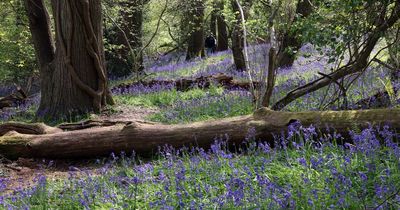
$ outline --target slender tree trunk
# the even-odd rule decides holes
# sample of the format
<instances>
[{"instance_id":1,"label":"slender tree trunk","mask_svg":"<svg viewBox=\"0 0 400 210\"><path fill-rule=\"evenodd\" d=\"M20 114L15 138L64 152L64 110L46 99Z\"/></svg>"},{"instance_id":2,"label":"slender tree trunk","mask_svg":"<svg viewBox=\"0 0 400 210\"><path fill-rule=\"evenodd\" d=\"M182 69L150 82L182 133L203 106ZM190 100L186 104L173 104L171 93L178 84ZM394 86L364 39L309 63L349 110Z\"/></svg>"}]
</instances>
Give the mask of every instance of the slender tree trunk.
<instances>
[{"instance_id":1,"label":"slender tree trunk","mask_svg":"<svg viewBox=\"0 0 400 210\"><path fill-rule=\"evenodd\" d=\"M303 43L299 37L298 36L300 32L296 31L288 30L284 35L282 40L280 49L279 50L277 58L278 59L277 64L277 68L282 67L288 66L292 66L295 60L296 56L296 52L301 48ZM313 0L299 0L296 9L296 15L293 21L294 22L298 21L304 18L306 18L311 14L313 10L311 2Z\"/></svg>"},{"instance_id":2,"label":"slender tree trunk","mask_svg":"<svg viewBox=\"0 0 400 210\"><path fill-rule=\"evenodd\" d=\"M41 105L37 113L39 118L47 120L65 119L90 112L99 112L105 106L107 102L112 102L107 85L107 79L105 75L104 54L102 35L102 17L100 0L85 0L87 1L69 0L61 1L53 0L52 3L56 28L56 51L55 58L51 65L52 71L49 77L50 81L42 81L49 85L42 91Z\"/></svg>"},{"instance_id":3,"label":"slender tree trunk","mask_svg":"<svg viewBox=\"0 0 400 210\"><path fill-rule=\"evenodd\" d=\"M6 124L0 126L0 134L6 134L0 137L0 154L9 158L27 157L50 158L90 158L110 155L111 153L130 152L134 151L141 155L155 155L159 148L167 144L178 148L184 146L188 147L195 146L206 148L210 146L217 137L224 136L229 136L228 143L238 146L250 135L254 135L254 139L266 141L273 145L274 141L274 135L278 135L285 131L291 123L298 121L304 126L314 125L316 131L324 131L327 127L344 136L349 136L348 129L356 126L360 128L367 128L372 125L381 126L388 123L394 130L400 130L400 110L396 109L365 110L353 111L300 112L296 113L290 112L278 112L267 109L261 109L252 115L238 117L183 125L163 125L147 122L118 122L115 126L93 128L76 131L63 132L58 129L39 124L30 125ZM351 138L344 141L351 142Z\"/></svg>"},{"instance_id":4,"label":"slender tree trunk","mask_svg":"<svg viewBox=\"0 0 400 210\"><path fill-rule=\"evenodd\" d=\"M218 10L217 12L216 2L217 1L213 0L212 5L212 9L210 17L210 31L215 37L217 34L217 14Z\"/></svg>"},{"instance_id":5,"label":"slender tree trunk","mask_svg":"<svg viewBox=\"0 0 400 210\"><path fill-rule=\"evenodd\" d=\"M242 24L241 15L239 10L239 6L237 4L236 0L231 0L231 5L233 10L235 14L236 19L233 27L232 36L232 52L236 69L236 70L241 71L246 71L246 63L245 56L243 51L244 47L244 36L243 38L244 33Z\"/></svg>"},{"instance_id":6,"label":"slender tree trunk","mask_svg":"<svg viewBox=\"0 0 400 210\"><path fill-rule=\"evenodd\" d=\"M262 106L264 107L268 107L270 104L271 99L275 84L276 76L276 69L275 65L276 59L276 51L274 47L271 47L269 51L268 61L269 59L268 72L267 83L266 92L262 102Z\"/></svg>"},{"instance_id":7,"label":"slender tree trunk","mask_svg":"<svg viewBox=\"0 0 400 210\"><path fill-rule=\"evenodd\" d=\"M123 45L122 52L122 56L127 63L131 73L133 71L135 72L144 70L143 61L143 54L142 49L143 45L142 41L143 35L142 31L143 19L143 7L146 2L143 0L125 0L120 3L122 8L120 13L122 18L121 27L128 39L129 43L132 48L133 52L131 53L123 33L119 31L118 36L119 43Z\"/></svg>"},{"instance_id":8,"label":"slender tree trunk","mask_svg":"<svg viewBox=\"0 0 400 210\"><path fill-rule=\"evenodd\" d=\"M229 46L228 45L228 37L227 26L224 15L223 14L224 6L224 2L221 0L217 0L216 4L217 10L217 51L224 51L228 50Z\"/></svg>"},{"instance_id":9,"label":"slender tree trunk","mask_svg":"<svg viewBox=\"0 0 400 210\"><path fill-rule=\"evenodd\" d=\"M189 26L189 33L187 53L186 60L190 60L197 57L203 57L205 56L204 45L204 27L203 23L204 17L204 12L205 6L203 0L190 0L188 4L190 4L189 11L188 10Z\"/></svg>"},{"instance_id":10,"label":"slender tree trunk","mask_svg":"<svg viewBox=\"0 0 400 210\"><path fill-rule=\"evenodd\" d=\"M387 36L391 37L386 39L390 41L388 42L392 42L395 43L388 48L389 56L388 62L391 67L390 70L390 78L395 94L399 94L397 93L400 92L400 37L396 37L395 30L390 30Z\"/></svg>"}]
</instances>

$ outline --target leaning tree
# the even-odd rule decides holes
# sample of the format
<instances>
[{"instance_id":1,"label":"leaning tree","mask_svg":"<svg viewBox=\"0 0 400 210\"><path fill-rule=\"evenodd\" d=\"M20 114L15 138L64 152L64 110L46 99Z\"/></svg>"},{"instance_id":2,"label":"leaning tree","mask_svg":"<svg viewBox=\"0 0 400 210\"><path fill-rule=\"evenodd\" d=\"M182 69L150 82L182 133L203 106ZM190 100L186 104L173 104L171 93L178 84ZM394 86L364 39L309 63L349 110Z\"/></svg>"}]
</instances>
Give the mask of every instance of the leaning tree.
<instances>
[{"instance_id":1,"label":"leaning tree","mask_svg":"<svg viewBox=\"0 0 400 210\"><path fill-rule=\"evenodd\" d=\"M98 112L102 110L106 104L112 104L113 102L107 83L104 58L101 3L100 0L71 0L59 1L55 0L51 1L55 26L55 46L54 44L50 26L49 16L43 0L25 0L25 4L30 24L30 27L37 56L40 65L41 85L41 100L39 108L37 112L37 117L42 119L53 120L71 117L90 112Z\"/></svg>"}]
</instances>

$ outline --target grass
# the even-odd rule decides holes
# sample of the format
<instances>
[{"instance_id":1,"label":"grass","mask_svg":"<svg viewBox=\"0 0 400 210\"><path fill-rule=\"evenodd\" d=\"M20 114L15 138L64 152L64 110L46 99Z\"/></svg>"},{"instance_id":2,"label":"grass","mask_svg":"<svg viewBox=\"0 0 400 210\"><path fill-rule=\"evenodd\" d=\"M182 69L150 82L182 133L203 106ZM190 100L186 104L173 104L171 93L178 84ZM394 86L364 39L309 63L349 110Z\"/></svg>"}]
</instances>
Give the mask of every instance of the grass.
<instances>
[{"instance_id":1,"label":"grass","mask_svg":"<svg viewBox=\"0 0 400 210\"><path fill-rule=\"evenodd\" d=\"M197 98L193 100L185 101L178 103L173 106L164 108L158 113L152 115L148 117L149 120L169 124L186 123L231 117L250 114L254 111L254 107L252 103L251 98L242 95L234 94L226 94L218 96L209 95L203 98Z\"/></svg>"},{"instance_id":2,"label":"grass","mask_svg":"<svg viewBox=\"0 0 400 210\"><path fill-rule=\"evenodd\" d=\"M297 142L297 144L287 144L283 147L272 149L265 144L257 143L249 136L246 149L238 148L238 152L232 153L226 149L226 143L220 139L208 151L198 148L176 150L166 147L160 155L150 162L144 162L136 157L114 156L104 163L99 162L103 167L95 172L81 172L80 176L71 171L68 179L56 181L47 181L45 177L39 176L35 187L21 190L2 198L3 207L42 209L203 209L360 209L367 208L398 209L400 198L397 191L400 187L399 148L392 143L396 139L388 129L378 130L371 128L353 135L354 145L341 146L331 142L336 142L331 138L320 139L324 144L316 144L313 128L299 128L292 129L293 135L284 137L282 142ZM361 137L365 141L358 141Z\"/></svg>"},{"instance_id":3,"label":"grass","mask_svg":"<svg viewBox=\"0 0 400 210\"><path fill-rule=\"evenodd\" d=\"M177 91L176 89L159 91L160 92L154 92L146 94L128 94L118 95L114 96L115 102L122 105L133 106L154 107L158 107L171 106L179 101L186 101L190 100L203 98L207 96L217 96L223 93L222 87L212 86L208 89L195 88L185 92Z\"/></svg>"}]
</instances>

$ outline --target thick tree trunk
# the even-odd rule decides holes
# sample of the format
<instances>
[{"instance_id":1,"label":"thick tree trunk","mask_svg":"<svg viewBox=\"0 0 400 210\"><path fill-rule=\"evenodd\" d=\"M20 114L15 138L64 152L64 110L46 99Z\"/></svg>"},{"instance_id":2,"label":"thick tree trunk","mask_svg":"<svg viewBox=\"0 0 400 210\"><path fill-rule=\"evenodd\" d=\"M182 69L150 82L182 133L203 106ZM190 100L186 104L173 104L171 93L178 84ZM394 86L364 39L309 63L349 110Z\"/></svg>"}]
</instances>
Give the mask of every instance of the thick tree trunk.
<instances>
[{"instance_id":1,"label":"thick tree trunk","mask_svg":"<svg viewBox=\"0 0 400 210\"><path fill-rule=\"evenodd\" d=\"M317 130L325 131L328 127L334 129L338 133L348 136L348 130L356 126L363 128L373 125L389 124L394 129L400 130L400 109L394 109L350 111L302 112L296 113L272 111L268 109L260 109L253 115L232 118L184 125L164 125L142 122L132 122L113 126L66 132L60 132L56 129L41 128L38 135L34 135L28 130L30 134L23 134L12 131L0 137L0 154L8 158L27 157L56 158L76 158L105 156L114 153L134 151L142 155L154 155L159 147L167 144L175 147L190 146L209 147L217 137L229 136L229 144L240 145L249 134L250 129L255 129L255 138L268 141L273 144L273 135L285 131L290 123L298 121L305 126L314 125ZM23 133L27 130L25 125L24 129L16 129L14 124L10 130L16 130ZM50 134L39 134L50 130ZM31 125L37 127L39 125Z\"/></svg>"},{"instance_id":2,"label":"thick tree trunk","mask_svg":"<svg viewBox=\"0 0 400 210\"><path fill-rule=\"evenodd\" d=\"M228 42L228 35L227 26L224 15L223 14L224 6L224 2L220 0L217 0L216 6L217 8L217 51L224 51L228 50L229 47Z\"/></svg>"},{"instance_id":3,"label":"thick tree trunk","mask_svg":"<svg viewBox=\"0 0 400 210\"><path fill-rule=\"evenodd\" d=\"M386 31L390 28L399 20L400 16L400 2L397 1L393 9L390 17L386 19L384 15L382 17L379 21L376 28L372 31L366 39L367 40L364 46L362 51L358 54L354 61L355 62L351 61L346 65L331 73L327 76L318 79L313 81L290 92L284 97L277 102L271 109L280 110L293 101L305 95L313 92L319 89L328 85L333 82L352 74L363 71L369 64L369 57L375 46Z\"/></svg>"},{"instance_id":4,"label":"thick tree trunk","mask_svg":"<svg viewBox=\"0 0 400 210\"><path fill-rule=\"evenodd\" d=\"M298 38L299 32L297 31L292 31L288 30L284 35L282 40L280 49L278 53L277 60L278 58L277 64L277 68L281 67L292 66L295 60L296 56L296 52L301 48L303 43L299 37ZM307 18L312 12L313 10L311 2L311 0L299 0L296 9L296 15L293 21L294 22L299 21L299 19Z\"/></svg>"},{"instance_id":5,"label":"thick tree trunk","mask_svg":"<svg viewBox=\"0 0 400 210\"><path fill-rule=\"evenodd\" d=\"M188 44L186 60L190 60L197 57L203 57L205 56L204 45L204 27L203 23L204 17L204 12L205 6L203 0L190 0L188 4L190 4L189 11L188 10L189 26L189 34L190 34L187 42Z\"/></svg>"},{"instance_id":6,"label":"thick tree trunk","mask_svg":"<svg viewBox=\"0 0 400 210\"><path fill-rule=\"evenodd\" d=\"M107 102L111 102L107 84L107 79L105 75L104 54L102 35L102 27L101 23L102 17L100 0L91 0L83 1L71 0L61 1L53 0L52 3L56 28L56 53L55 58L51 65L52 71L47 80L41 81L48 85L42 89L41 103L38 113L38 117L47 120L53 120L72 117L90 112L99 112Z\"/></svg>"}]
</instances>

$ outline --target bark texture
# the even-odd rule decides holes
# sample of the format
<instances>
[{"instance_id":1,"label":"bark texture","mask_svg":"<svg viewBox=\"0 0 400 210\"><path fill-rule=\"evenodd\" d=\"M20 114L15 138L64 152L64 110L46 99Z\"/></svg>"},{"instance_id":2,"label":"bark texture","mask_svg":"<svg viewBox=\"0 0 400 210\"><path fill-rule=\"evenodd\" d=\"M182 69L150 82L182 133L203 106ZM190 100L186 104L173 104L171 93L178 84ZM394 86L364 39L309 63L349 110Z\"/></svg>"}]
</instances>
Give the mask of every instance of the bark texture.
<instances>
[{"instance_id":1,"label":"bark texture","mask_svg":"<svg viewBox=\"0 0 400 210\"><path fill-rule=\"evenodd\" d=\"M189 30L189 37L187 42L188 46L187 51L186 60L190 60L195 58L198 57L203 57L205 56L204 45L204 23L203 25L204 15L205 6L203 0L191 0L188 2L189 6L188 12Z\"/></svg>"},{"instance_id":2,"label":"bark texture","mask_svg":"<svg viewBox=\"0 0 400 210\"><path fill-rule=\"evenodd\" d=\"M118 153L122 151L129 152L134 151L139 154L144 155L155 154L160 146L167 144L175 147L190 146L209 147L216 137L228 135L230 144L240 145L248 134L249 129L256 129L255 135L256 139L267 140L272 143L274 134L280 134L292 122L299 121L305 126L314 125L318 129L325 131L327 127L335 129L336 133L348 134L348 129L357 126L362 129L371 125L378 125L389 124L394 129L400 130L400 110L396 109L349 111L301 112L296 113L286 112L278 112L263 108L251 115L212 121L181 125L164 125L147 122L131 122L108 127L102 127L76 131L34 135L30 134L17 133L12 129L0 138L0 154L8 158L27 157L56 158L77 158L106 156L113 152Z\"/></svg>"},{"instance_id":3,"label":"bark texture","mask_svg":"<svg viewBox=\"0 0 400 210\"><path fill-rule=\"evenodd\" d=\"M32 36L34 46L36 52L36 56L40 66L42 70L48 67L46 67L54 58L54 53L55 49L51 33L50 23L50 19L46 8L45 7L43 0L24 0L26 10L29 22L29 26Z\"/></svg>"},{"instance_id":4,"label":"bark texture","mask_svg":"<svg viewBox=\"0 0 400 210\"><path fill-rule=\"evenodd\" d=\"M107 80L105 72L102 26L101 23L102 19L101 6L100 0L82 0L84 1L73 0L59 1L53 0L52 4L56 28L56 52L55 57L50 67L51 71L41 82L45 84L41 91L42 95L41 102L37 115L41 118L48 120L59 119L63 119L90 112L99 112L106 103L112 102L107 86Z\"/></svg>"},{"instance_id":5,"label":"bark texture","mask_svg":"<svg viewBox=\"0 0 400 210\"><path fill-rule=\"evenodd\" d=\"M266 91L264 98L262 102L263 107L267 107L270 105L270 101L273 93L273 90L275 85L276 77L276 67L275 65L276 51L274 47L271 47L269 51L268 60L269 61L268 66L267 84Z\"/></svg>"}]
</instances>

